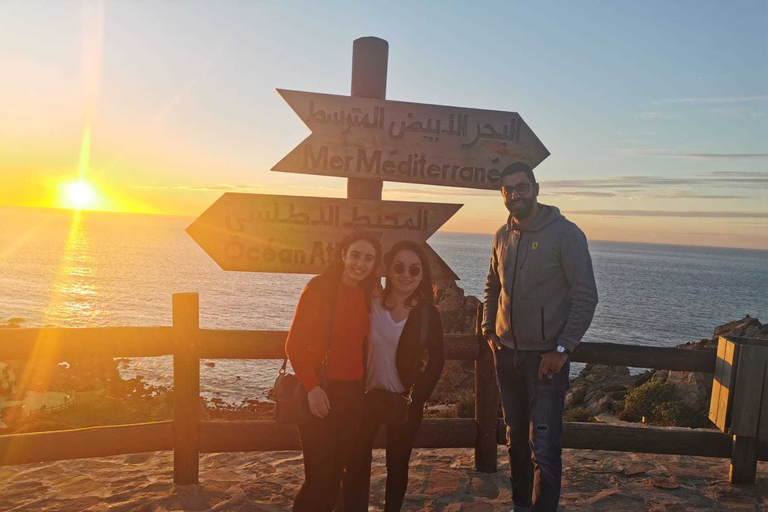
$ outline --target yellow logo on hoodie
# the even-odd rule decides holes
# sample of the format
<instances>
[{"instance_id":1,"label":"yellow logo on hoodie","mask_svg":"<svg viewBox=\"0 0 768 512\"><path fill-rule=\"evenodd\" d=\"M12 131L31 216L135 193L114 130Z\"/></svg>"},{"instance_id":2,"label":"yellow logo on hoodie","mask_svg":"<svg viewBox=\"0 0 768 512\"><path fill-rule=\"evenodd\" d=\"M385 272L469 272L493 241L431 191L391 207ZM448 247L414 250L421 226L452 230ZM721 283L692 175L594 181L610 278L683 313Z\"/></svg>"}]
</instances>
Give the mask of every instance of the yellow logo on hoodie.
<instances>
[{"instance_id":1,"label":"yellow logo on hoodie","mask_svg":"<svg viewBox=\"0 0 768 512\"><path fill-rule=\"evenodd\" d=\"M532 249L535 250L538 248L538 242L534 242L532 245Z\"/></svg>"}]
</instances>

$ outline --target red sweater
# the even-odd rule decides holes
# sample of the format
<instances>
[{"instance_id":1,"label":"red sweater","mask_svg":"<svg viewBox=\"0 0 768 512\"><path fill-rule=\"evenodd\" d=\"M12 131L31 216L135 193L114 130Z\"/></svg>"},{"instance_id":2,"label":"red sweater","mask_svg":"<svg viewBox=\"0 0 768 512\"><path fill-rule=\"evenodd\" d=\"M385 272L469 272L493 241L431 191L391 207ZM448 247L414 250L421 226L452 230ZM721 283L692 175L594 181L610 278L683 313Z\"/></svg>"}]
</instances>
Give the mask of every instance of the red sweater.
<instances>
[{"instance_id":1,"label":"red sweater","mask_svg":"<svg viewBox=\"0 0 768 512\"><path fill-rule=\"evenodd\" d=\"M318 276L310 281L304 289L299 299L291 328L286 341L286 353L296 374L307 391L319 384L317 371L322 365L329 321L331 316L330 285L324 276ZM349 286L339 283L329 347L326 371L326 377L331 380L356 380L363 378L363 342L369 331L370 320L363 290L358 286Z\"/></svg>"}]
</instances>

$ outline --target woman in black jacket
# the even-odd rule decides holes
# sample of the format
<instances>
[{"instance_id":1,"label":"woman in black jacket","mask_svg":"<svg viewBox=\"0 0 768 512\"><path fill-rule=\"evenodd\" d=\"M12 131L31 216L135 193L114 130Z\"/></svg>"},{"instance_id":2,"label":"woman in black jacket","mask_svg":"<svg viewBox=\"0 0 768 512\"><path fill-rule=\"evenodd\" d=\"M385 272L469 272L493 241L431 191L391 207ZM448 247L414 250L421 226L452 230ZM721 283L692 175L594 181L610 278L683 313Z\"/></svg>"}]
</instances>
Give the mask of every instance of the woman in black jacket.
<instances>
[{"instance_id":1,"label":"woman in black jacket","mask_svg":"<svg viewBox=\"0 0 768 512\"><path fill-rule=\"evenodd\" d=\"M424 403L430 396L442 372L445 360L443 331L441 317L433 303L433 285L431 271L424 251L419 244L409 241L397 242L384 258L386 282L381 297L372 301L371 322L366 348L366 390L362 426L355 451L344 479L345 512L367 511L370 474L367 470L374 438L382 424L386 426L386 454L387 476L384 512L395 512L401 509L408 482L409 459L422 418Z\"/></svg>"}]
</instances>

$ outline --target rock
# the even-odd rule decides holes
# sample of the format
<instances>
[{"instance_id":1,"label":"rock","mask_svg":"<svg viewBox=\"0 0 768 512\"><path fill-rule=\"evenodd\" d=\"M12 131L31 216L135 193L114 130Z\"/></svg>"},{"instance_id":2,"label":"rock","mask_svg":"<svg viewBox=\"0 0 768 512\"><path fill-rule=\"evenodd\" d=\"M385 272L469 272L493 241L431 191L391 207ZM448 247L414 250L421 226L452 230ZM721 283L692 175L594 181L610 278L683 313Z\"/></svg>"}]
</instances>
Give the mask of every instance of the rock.
<instances>
[{"instance_id":1,"label":"rock","mask_svg":"<svg viewBox=\"0 0 768 512\"><path fill-rule=\"evenodd\" d=\"M666 381L670 372L667 370L657 370L653 375L650 381Z\"/></svg>"},{"instance_id":2,"label":"rock","mask_svg":"<svg viewBox=\"0 0 768 512\"><path fill-rule=\"evenodd\" d=\"M625 476L633 476L642 474L657 468L654 464L647 462L639 462L633 463L625 467L624 472Z\"/></svg>"},{"instance_id":3,"label":"rock","mask_svg":"<svg viewBox=\"0 0 768 512\"><path fill-rule=\"evenodd\" d=\"M454 281L438 281L434 284L436 292L435 297L436 308L440 311L443 323L444 331L448 333L474 333L476 328L476 321L477 307L480 302L478 299L472 296L465 296L463 289L457 286Z\"/></svg>"},{"instance_id":4,"label":"rock","mask_svg":"<svg viewBox=\"0 0 768 512\"><path fill-rule=\"evenodd\" d=\"M491 476L487 475L477 475L472 478L470 484L474 494L478 496L494 499L498 497L499 493L499 489Z\"/></svg>"},{"instance_id":5,"label":"rock","mask_svg":"<svg viewBox=\"0 0 768 512\"><path fill-rule=\"evenodd\" d=\"M598 389L587 393L584 399L584 403L588 405L599 400L605 396L606 396L603 391Z\"/></svg>"},{"instance_id":6,"label":"rock","mask_svg":"<svg viewBox=\"0 0 768 512\"><path fill-rule=\"evenodd\" d=\"M638 387L646 383L652 378L654 374L654 370L648 370L638 375L637 375L632 384L631 387Z\"/></svg>"},{"instance_id":7,"label":"rock","mask_svg":"<svg viewBox=\"0 0 768 512\"><path fill-rule=\"evenodd\" d=\"M673 476L667 477L654 477L649 481L649 485L657 488L666 489L676 489L680 487Z\"/></svg>"},{"instance_id":8,"label":"rock","mask_svg":"<svg viewBox=\"0 0 768 512\"><path fill-rule=\"evenodd\" d=\"M646 511L645 501L642 497L624 494L620 489L607 489L598 493L584 502L592 507L588 510L601 511L609 511L613 512L621 510L622 512Z\"/></svg>"},{"instance_id":9,"label":"rock","mask_svg":"<svg viewBox=\"0 0 768 512\"><path fill-rule=\"evenodd\" d=\"M590 416L596 416L602 413L609 411L615 411L615 402L610 396L605 396L600 399L589 404L586 408Z\"/></svg>"},{"instance_id":10,"label":"rock","mask_svg":"<svg viewBox=\"0 0 768 512\"><path fill-rule=\"evenodd\" d=\"M429 482L423 494L430 496L440 496L449 495L457 491L460 483L460 473L455 471L439 469L433 469L429 475Z\"/></svg>"},{"instance_id":11,"label":"rock","mask_svg":"<svg viewBox=\"0 0 768 512\"><path fill-rule=\"evenodd\" d=\"M207 362L206 361L205 366L209 368L214 368L215 366L215 362Z\"/></svg>"},{"instance_id":12,"label":"rock","mask_svg":"<svg viewBox=\"0 0 768 512\"><path fill-rule=\"evenodd\" d=\"M701 373L674 371L670 371L668 374L667 382L675 385L675 394L678 399L690 407L695 411L704 411L708 410L711 397L712 387L712 375L706 375Z\"/></svg>"},{"instance_id":13,"label":"rock","mask_svg":"<svg viewBox=\"0 0 768 512\"><path fill-rule=\"evenodd\" d=\"M595 364L587 364L577 378L573 379L570 392L566 396L566 411L574 411L583 409L584 413L594 416L602 414L615 414L620 408L616 402L617 399L623 399L628 389L632 388L636 378L630 375L628 367L622 366L611 366Z\"/></svg>"},{"instance_id":14,"label":"rock","mask_svg":"<svg viewBox=\"0 0 768 512\"><path fill-rule=\"evenodd\" d=\"M744 330L747 328L755 325L759 327L761 325L758 319L750 317L748 314L745 318L729 322L715 328L713 337L717 337L721 335L730 334L737 336L741 335L736 333Z\"/></svg>"},{"instance_id":15,"label":"rock","mask_svg":"<svg viewBox=\"0 0 768 512\"><path fill-rule=\"evenodd\" d=\"M602 389L604 392L609 393L619 391L623 391L625 392L627 390L627 386L623 384L619 383L609 383L609 384L603 387Z\"/></svg>"},{"instance_id":16,"label":"rock","mask_svg":"<svg viewBox=\"0 0 768 512\"><path fill-rule=\"evenodd\" d=\"M585 398L587 389L586 386L575 386L568 391L565 398L565 409L581 404Z\"/></svg>"}]
</instances>

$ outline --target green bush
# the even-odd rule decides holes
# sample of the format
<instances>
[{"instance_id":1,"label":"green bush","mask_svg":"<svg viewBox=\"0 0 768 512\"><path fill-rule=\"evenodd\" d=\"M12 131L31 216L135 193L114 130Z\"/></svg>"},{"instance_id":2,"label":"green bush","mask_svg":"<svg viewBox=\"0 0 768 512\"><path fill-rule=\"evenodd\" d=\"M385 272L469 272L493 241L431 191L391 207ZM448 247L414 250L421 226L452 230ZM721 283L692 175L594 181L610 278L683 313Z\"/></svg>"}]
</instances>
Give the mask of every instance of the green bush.
<instances>
[{"instance_id":1,"label":"green bush","mask_svg":"<svg viewBox=\"0 0 768 512\"><path fill-rule=\"evenodd\" d=\"M625 398L624 410L619 413L619 419L636 422L643 421L649 424L668 426L703 427L708 425L708 420L706 414L694 410L689 406L676 398L675 393L675 385L661 380L648 382L628 392Z\"/></svg>"},{"instance_id":2,"label":"green bush","mask_svg":"<svg viewBox=\"0 0 768 512\"><path fill-rule=\"evenodd\" d=\"M589 422L590 416L586 408L574 408L566 411L564 415L564 421L569 422Z\"/></svg>"}]
</instances>

